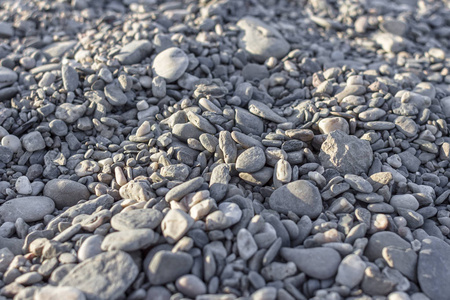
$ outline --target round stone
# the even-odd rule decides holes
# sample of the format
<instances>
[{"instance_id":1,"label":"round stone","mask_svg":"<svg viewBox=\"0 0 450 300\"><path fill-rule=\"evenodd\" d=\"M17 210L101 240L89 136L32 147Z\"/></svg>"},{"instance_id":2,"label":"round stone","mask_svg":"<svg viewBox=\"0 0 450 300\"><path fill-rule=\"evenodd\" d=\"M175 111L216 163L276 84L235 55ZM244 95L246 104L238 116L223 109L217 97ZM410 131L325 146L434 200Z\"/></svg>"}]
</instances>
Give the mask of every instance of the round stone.
<instances>
[{"instance_id":1,"label":"round stone","mask_svg":"<svg viewBox=\"0 0 450 300\"><path fill-rule=\"evenodd\" d=\"M176 284L177 290L183 294L184 295L190 298L194 298L199 295L205 294L207 289L205 283L198 278L197 276L190 274L181 277L177 279Z\"/></svg>"},{"instance_id":2,"label":"round stone","mask_svg":"<svg viewBox=\"0 0 450 300\"><path fill-rule=\"evenodd\" d=\"M53 179L48 182L45 186L43 191L44 195L52 199L55 203L57 208L61 209L65 207L70 207L76 204L81 200L88 200L90 196L90 193L85 185L71 180L65 179Z\"/></svg>"},{"instance_id":3,"label":"round stone","mask_svg":"<svg viewBox=\"0 0 450 300\"><path fill-rule=\"evenodd\" d=\"M318 123L319 129L322 134L327 134L336 130L340 130L346 133L347 134L349 134L349 127L348 123L344 118L340 117L334 117L330 118L327 118L323 119Z\"/></svg>"},{"instance_id":4,"label":"round stone","mask_svg":"<svg viewBox=\"0 0 450 300\"><path fill-rule=\"evenodd\" d=\"M186 54L180 49L176 47L172 47L163 51L156 56L153 63L152 68L155 76L159 76L165 79L169 83L173 82L180 78L183 75L187 68L189 63L189 60Z\"/></svg>"},{"instance_id":5,"label":"round stone","mask_svg":"<svg viewBox=\"0 0 450 300\"><path fill-rule=\"evenodd\" d=\"M251 173L256 172L262 169L266 163L266 159L265 154L263 149L259 147L253 147L246 150L239 155L236 161L236 170L240 172L244 172Z\"/></svg>"},{"instance_id":6,"label":"round stone","mask_svg":"<svg viewBox=\"0 0 450 300\"><path fill-rule=\"evenodd\" d=\"M22 218L26 222L32 222L42 220L44 216L50 214L54 211L55 207L55 203L51 198L42 196L32 196L28 197L16 198L6 202L0 206L0 217L1 221L6 222L15 222L18 218Z\"/></svg>"},{"instance_id":7,"label":"round stone","mask_svg":"<svg viewBox=\"0 0 450 300\"><path fill-rule=\"evenodd\" d=\"M279 188L273 192L269 199L270 208L278 212L285 214L292 212L300 216L305 215L315 219L322 211L322 199L318 188L308 181L303 180L299 180L290 183Z\"/></svg>"},{"instance_id":8,"label":"round stone","mask_svg":"<svg viewBox=\"0 0 450 300\"><path fill-rule=\"evenodd\" d=\"M5 135L1 140L1 145L7 148L8 148L15 153L17 153L22 147L22 145L19 138L17 136L13 135Z\"/></svg>"}]
</instances>

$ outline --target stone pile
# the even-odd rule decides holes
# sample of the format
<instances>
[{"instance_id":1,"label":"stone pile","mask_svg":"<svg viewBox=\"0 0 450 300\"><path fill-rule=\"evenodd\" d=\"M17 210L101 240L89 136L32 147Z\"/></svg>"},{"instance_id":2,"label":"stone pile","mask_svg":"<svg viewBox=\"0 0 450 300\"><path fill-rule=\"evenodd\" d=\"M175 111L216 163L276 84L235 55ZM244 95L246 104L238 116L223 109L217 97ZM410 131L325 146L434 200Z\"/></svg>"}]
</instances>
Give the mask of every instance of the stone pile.
<instances>
[{"instance_id":1,"label":"stone pile","mask_svg":"<svg viewBox=\"0 0 450 300\"><path fill-rule=\"evenodd\" d=\"M450 57L450 10L447 1L214 0L210 1L103 0L21 1L3 0L0 5L0 300L53 299L206 300L377 299L400 300L449 299L450 289L447 278L450 271L450 132Z\"/></svg>"}]
</instances>

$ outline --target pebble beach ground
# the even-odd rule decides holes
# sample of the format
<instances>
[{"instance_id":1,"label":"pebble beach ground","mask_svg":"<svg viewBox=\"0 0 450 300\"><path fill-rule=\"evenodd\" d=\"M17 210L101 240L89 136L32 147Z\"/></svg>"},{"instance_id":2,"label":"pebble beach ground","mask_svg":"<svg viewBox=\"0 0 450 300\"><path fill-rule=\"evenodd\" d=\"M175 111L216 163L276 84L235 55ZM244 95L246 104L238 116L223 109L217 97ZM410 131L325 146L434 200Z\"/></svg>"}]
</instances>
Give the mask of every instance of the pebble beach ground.
<instances>
[{"instance_id":1,"label":"pebble beach ground","mask_svg":"<svg viewBox=\"0 0 450 300\"><path fill-rule=\"evenodd\" d=\"M31 300L294 300L313 299L450 300L450 133L450 55L450 5L448 1L419 0L368 1L338 0L191 0L170 2L155 0L6 0L0 1L0 299Z\"/></svg>"}]
</instances>

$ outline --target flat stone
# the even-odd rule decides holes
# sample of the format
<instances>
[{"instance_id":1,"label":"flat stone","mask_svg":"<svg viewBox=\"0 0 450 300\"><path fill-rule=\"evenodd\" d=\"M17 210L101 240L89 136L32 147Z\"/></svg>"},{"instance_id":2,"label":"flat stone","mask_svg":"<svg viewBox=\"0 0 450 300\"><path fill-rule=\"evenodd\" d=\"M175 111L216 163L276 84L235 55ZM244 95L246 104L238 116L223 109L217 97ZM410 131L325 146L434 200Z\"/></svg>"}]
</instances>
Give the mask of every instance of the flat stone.
<instances>
[{"instance_id":1,"label":"flat stone","mask_svg":"<svg viewBox=\"0 0 450 300\"><path fill-rule=\"evenodd\" d=\"M354 174L358 175L362 173L367 173L373 161L373 152L368 141L359 139L357 137L348 135L341 131L337 130L329 133L327 138L322 145L319 157L322 166L326 168L334 168L342 174Z\"/></svg>"},{"instance_id":2,"label":"flat stone","mask_svg":"<svg viewBox=\"0 0 450 300\"><path fill-rule=\"evenodd\" d=\"M285 185L279 188L273 192L269 199L270 208L281 213L288 214L286 213L292 212L300 216L306 215L312 218L316 218L322 211L322 199L319 191L316 186L305 180L298 180Z\"/></svg>"},{"instance_id":3,"label":"flat stone","mask_svg":"<svg viewBox=\"0 0 450 300\"><path fill-rule=\"evenodd\" d=\"M123 92L121 88L114 84L110 84L106 86L105 85L104 91L106 98L111 105L114 106L122 106L126 104L128 100L126 95Z\"/></svg>"},{"instance_id":4,"label":"flat stone","mask_svg":"<svg viewBox=\"0 0 450 300\"><path fill-rule=\"evenodd\" d=\"M239 173L239 177L246 182L252 185L259 186L264 186L273 176L274 169L270 167L263 167L262 169L256 172L251 173L247 173L243 172Z\"/></svg>"},{"instance_id":5,"label":"flat stone","mask_svg":"<svg viewBox=\"0 0 450 300\"><path fill-rule=\"evenodd\" d=\"M169 83L173 82L180 78L183 75L187 68L189 63L189 60L186 54L180 49L176 47L171 47L159 53L155 58L152 65L152 69L155 75L163 78Z\"/></svg>"},{"instance_id":6,"label":"flat stone","mask_svg":"<svg viewBox=\"0 0 450 300\"><path fill-rule=\"evenodd\" d=\"M247 16L237 22L237 26L244 31L239 38L239 47L244 49L258 62L262 63L270 57L275 57L279 59L283 57L288 53L290 46L288 42L284 38L279 31L256 18Z\"/></svg>"},{"instance_id":7,"label":"flat stone","mask_svg":"<svg viewBox=\"0 0 450 300\"><path fill-rule=\"evenodd\" d=\"M299 270L303 272L307 275L317 279L324 280L333 277L336 273L341 262L341 258L338 252L335 249L318 247L316 248L299 249L287 248L282 248L280 251L281 256L287 261L291 261L295 263Z\"/></svg>"},{"instance_id":8,"label":"flat stone","mask_svg":"<svg viewBox=\"0 0 450 300\"><path fill-rule=\"evenodd\" d=\"M361 177L356 175L351 174L347 174L344 176L344 180L355 190L362 193L371 193L373 192L373 188L371 184L368 181Z\"/></svg>"},{"instance_id":9,"label":"flat stone","mask_svg":"<svg viewBox=\"0 0 450 300\"><path fill-rule=\"evenodd\" d=\"M82 291L88 300L99 300L118 299L127 290L137 277L138 273L138 268L129 254L121 251L110 251L90 258L79 264L74 268L59 282L58 286L69 286L74 287Z\"/></svg>"},{"instance_id":10,"label":"flat stone","mask_svg":"<svg viewBox=\"0 0 450 300\"><path fill-rule=\"evenodd\" d=\"M14 30L11 24L6 22L0 22L0 38L9 38L13 36L14 32Z\"/></svg>"},{"instance_id":11,"label":"flat stone","mask_svg":"<svg viewBox=\"0 0 450 300\"><path fill-rule=\"evenodd\" d=\"M395 208L397 209L401 208L414 210L414 211L418 209L419 207L419 203L415 197L413 195L409 194L405 194L403 195L396 195L392 196L389 203Z\"/></svg>"},{"instance_id":12,"label":"flat stone","mask_svg":"<svg viewBox=\"0 0 450 300\"><path fill-rule=\"evenodd\" d=\"M265 104L259 101L251 100L250 101L248 107L250 113L251 113L264 119L277 123L283 123L287 121L286 118L283 117L277 114Z\"/></svg>"},{"instance_id":13,"label":"flat stone","mask_svg":"<svg viewBox=\"0 0 450 300\"><path fill-rule=\"evenodd\" d=\"M382 232L378 232L372 235L370 238L364 253L367 258L372 261L378 258L382 258L382 252L385 247L392 246L405 250L411 248L411 245L405 240L395 233L386 231Z\"/></svg>"},{"instance_id":14,"label":"flat stone","mask_svg":"<svg viewBox=\"0 0 450 300\"><path fill-rule=\"evenodd\" d=\"M414 250L410 248L406 249L397 248L393 246L390 246L383 248L382 254L385 261L388 263L389 267L393 268L397 270L409 279L415 281L417 277L416 275L416 271L418 259L418 256Z\"/></svg>"},{"instance_id":15,"label":"flat stone","mask_svg":"<svg viewBox=\"0 0 450 300\"><path fill-rule=\"evenodd\" d=\"M204 181L203 177L197 177L174 187L165 195L165 198L167 202L173 201L177 201L181 200L184 196L190 193L195 191L200 188Z\"/></svg>"},{"instance_id":16,"label":"flat stone","mask_svg":"<svg viewBox=\"0 0 450 300\"><path fill-rule=\"evenodd\" d=\"M181 252L173 253L172 252L163 250L158 252L152 257L151 261L146 263L147 259L145 260L144 265L144 269L147 275L149 280L152 285L160 285L169 283L174 281L184 275L188 274L192 267L194 262L192 256L186 253Z\"/></svg>"},{"instance_id":17,"label":"flat stone","mask_svg":"<svg viewBox=\"0 0 450 300\"><path fill-rule=\"evenodd\" d=\"M44 188L43 195L50 198L54 201L57 208L61 209L65 207L70 207L76 204L81 200L88 200L90 196L90 193L85 185L71 180L63 179L53 179L46 183Z\"/></svg>"},{"instance_id":18,"label":"flat stone","mask_svg":"<svg viewBox=\"0 0 450 300\"><path fill-rule=\"evenodd\" d=\"M11 85L17 81L18 77L17 73L10 69L4 67L0 67L0 88L6 87Z\"/></svg>"},{"instance_id":19,"label":"flat stone","mask_svg":"<svg viewBox=\"0 0 450 300\"><path fill-rule=\"evenodd\" d=\"M248 134L252 134L260 136L263 133L264 129L264 124L262 120L258 117L252 114L246 110L241 108L236 107L235 110L235 118L236 126L240 129L241 129L243 133Z\"/></svg>"},{"instance_id":20,"label":"flat stone","mask_svg":"<svg viewBox=\"0 0 450 300\"><path fill-rule=\"evenodd\" d=\"M65 53L71 49L75 48L74 47L77 43L77 41L66 41L62 42L59 42L53 43L44 48L43 51L46 54L51 57L62 57Z\"/></svg>"},{"instance_id":21,"label":"flat stone","mask_svg":"<svg viewBox=\"0 0 450 300\"><path fill-rule=\"evenodd\" d=\"M53 200L48 197L42 196L32 196L26 197L12 199L6 202L0 206L0 217L3 222L15 222L18 218L22 218L26 222L32 222L42 220L44 216L53 213L55 208L55 204Z\"/></svg>"},{"instance_id":22,"label":"flat stone","mask_svg":"<svg viewBox=\"0 0 450 300\"><path fill-rule=\"evenodd\" d=\"M154 239L154 234L153 230L144 228L142 229L134 229L115 232L108 234L102 242L101 247L104 251L109 251L120 250L128 252L144 249L148 248L152 243Z\"/></svg>"},{"instance_id":23,"label":"flat stone","mask_svg":"<svg viewBox=\"0 0 450 300\"><path fill-rule=\"evenodd\" d=\"M138 41L133 41L123 46L118 54L115 55L115 58L123 65L130 65L140 63L142 60L150 55L152 51L152 45L150 41L144 40L140 40Z\"/></svg>"},{"instance_id":24,"label":"flat stone","mask_svg":"<svg viewBox=\"0 0 450 300\"><path fill-rule=\"evenodd\" d=\"M60 287L56 286L46 285L37 292L34 296L33 300L56 300L60 299L71 300L86 300L85 295L79 289L72 287Z\"/></svg>"},{"instance_id":25,"label":"flat stone","mask_svg":"<svg viewBox=\"0 0 450 300\"><path fill-rule=\"evenodd\" d=\"M417 272L418 281L421 289L430 299L445 300L450 293L450 286L447 281L447 275L450 271L450 246L443 241L435 237L430 237L422 241L422 247L419 253Z\"/></svg>"},{"instance_id":26,"label":"flat stone","mask_svg":"<svg viewBox=\"0 0 450 300\"><path fill-rule=\"evenodd\" d=\"M111 220L111 225L115 230L122 231L144 228L154 229L159 226L163 218L163 214L159 211L154 209L137 209L123 212L122 212L113 216Z\"/></svg>"},{"instance_id":27,"label":"flat stone","mask_svg":"<svg viewBox=\"0 0 450 300\"><path fill-rule=\"evenodd\" d=\"M418 127L416 123L411 118L403 116L400 116L395 119L395 124L398 130L404 134L408 138L416 136L418 129Z\"/></svg>"},{"instance_id":28,"label":"flat stone","mask_svg":"<svg viewBox=\"0 0 450 300\"><path fill-rule=\"evenodd\" d=\"M240 172L246 172L251 173L256 172L262 169L266 163L266 159L265 154L263 149L259 147L253 147L248 149L243 152L237 157L236 164L236 170Z\"/></svg>"}]
</instances>

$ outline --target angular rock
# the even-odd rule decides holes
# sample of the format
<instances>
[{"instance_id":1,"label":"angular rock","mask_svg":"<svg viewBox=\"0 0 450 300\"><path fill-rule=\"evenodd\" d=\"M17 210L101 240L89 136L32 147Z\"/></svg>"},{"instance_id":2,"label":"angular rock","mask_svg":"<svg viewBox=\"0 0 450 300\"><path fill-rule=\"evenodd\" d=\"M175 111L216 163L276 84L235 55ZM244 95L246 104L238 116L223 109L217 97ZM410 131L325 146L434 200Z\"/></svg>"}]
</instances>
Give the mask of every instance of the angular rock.
<instances>
[{"instance_id":1,"label":"angular rock","mask_svg":"<svg viewBox=\"0 0 450 300\"><path fill-rule=\"evenodd\" d=\"M322 166L326 168L334 168L342 174L344 175L349 173L358 175L362 173L367 173L373 161L373 152L368 141L359 139L357 137L348 135L341 131L337 130L329 133L327 138L322 145L319 157Z\"/></svg>"}]
</instances>

